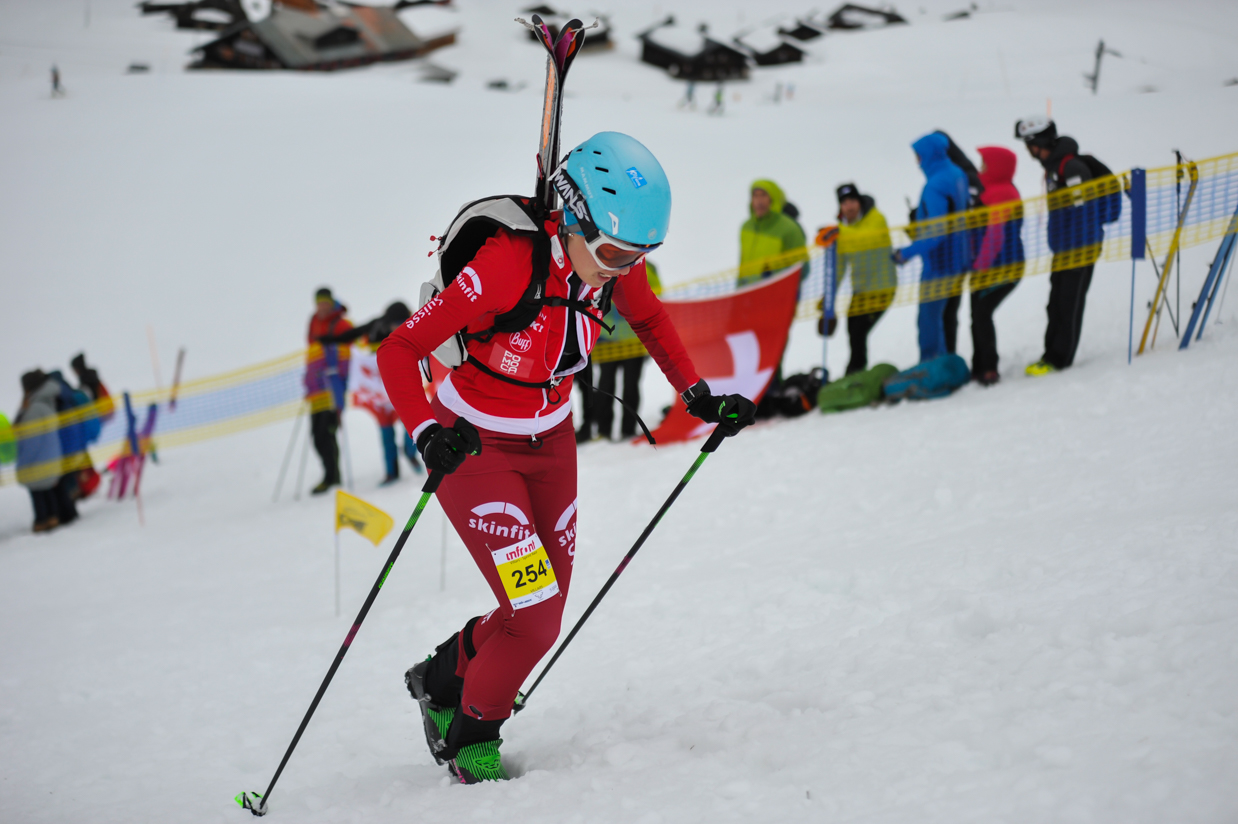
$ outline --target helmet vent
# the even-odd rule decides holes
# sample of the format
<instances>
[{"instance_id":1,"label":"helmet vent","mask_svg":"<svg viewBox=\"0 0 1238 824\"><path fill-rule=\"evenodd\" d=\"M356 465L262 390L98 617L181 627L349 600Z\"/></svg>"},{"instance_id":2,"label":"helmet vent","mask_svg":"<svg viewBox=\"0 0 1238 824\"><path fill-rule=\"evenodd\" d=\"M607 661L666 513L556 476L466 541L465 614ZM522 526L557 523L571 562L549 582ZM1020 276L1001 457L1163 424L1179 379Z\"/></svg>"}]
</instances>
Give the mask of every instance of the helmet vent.
<instances>
[{"instance_id":1,"label":"helmet vent","mask_svg":"<svg viewBox=\"0 0 1238 824\"><path fill-rule=\"evenodd\" d=\"M616 195L617 194L615 190L606 187L602 187L602 190L612 195Z\"/></svg>"},{"instance_id":2,"label":"helmet vent","mask_svg":"<svg viewBox=\"0 0 1238 824\"><path fill-rule=\"evenodd\" d=\"M609 169L594 166L596 170L605 173L609 174Z\"/></svg>"}]
</instances>

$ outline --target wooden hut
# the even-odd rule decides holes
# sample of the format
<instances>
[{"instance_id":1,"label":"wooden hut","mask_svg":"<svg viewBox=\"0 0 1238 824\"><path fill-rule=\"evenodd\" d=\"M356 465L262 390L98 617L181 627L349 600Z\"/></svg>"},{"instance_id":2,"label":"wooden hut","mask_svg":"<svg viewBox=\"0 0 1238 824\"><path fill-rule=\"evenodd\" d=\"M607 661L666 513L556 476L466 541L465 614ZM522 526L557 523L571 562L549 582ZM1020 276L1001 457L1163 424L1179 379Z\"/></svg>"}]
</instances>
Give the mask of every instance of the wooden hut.
<instances>
[{"instance_id":1,"label":"wooden hut","mask_svg":"<svg viewBox=\"0 0 1238 824\"><path fill-rule=\"evenodd\" d=\"M313 0L273 0L268 15L260 19L243 19L223 30L216 39L195 49L197 59L190 68L287 69L328 71L378 62L411 59L455 42L455 29L422 38L412 32L398 17L394 8L320 3Z\"/></svg>"},{"instance_id":2,"label":"wooden hut","mask_svg":"<svg viewBox=\"0 0 1238 824\"><path fill-rule=\"evenodd\" d=\"M696 30L676 28L671 17L667 20L637 35L642 43L641 61L665 69L672 77L696 81L722 81L748 78L749 70L749 57L735 47L710 38L703 28Z\"/></svg>"}]
</instances>

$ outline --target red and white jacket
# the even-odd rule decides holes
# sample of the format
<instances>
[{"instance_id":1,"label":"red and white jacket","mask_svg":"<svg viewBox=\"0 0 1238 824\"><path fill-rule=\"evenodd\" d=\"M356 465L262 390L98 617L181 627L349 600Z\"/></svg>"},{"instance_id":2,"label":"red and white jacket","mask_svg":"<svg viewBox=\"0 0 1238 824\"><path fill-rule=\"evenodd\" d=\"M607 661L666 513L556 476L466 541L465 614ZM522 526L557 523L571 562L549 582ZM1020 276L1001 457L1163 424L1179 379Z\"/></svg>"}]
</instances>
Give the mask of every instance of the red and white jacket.
<instances>
[{"instance_id":1,"label":"red and white jacket","mask_svg":"<svg viewBox=\"0 0 1238 824\"><path fill-rule=\"evenodd\" d=\"M569 307L544 307L529 328L510 334L498 333L488 341L468 341L468 354L493 370L527 383L553 383L549 388L515 385L488 374L467 361L448 376L436 396L446 408L480 428L510 434L536 436L563 421L571 412L570 393L573 374L584 368L601 327L575 314L575 329L568 330ZM461 328L476 333L491 329L495 316L516 307L532 277L533 240L499 230L446 288L385 339L377 354L379 370L391 401L410 435L416 440L426 426L436 422L422 385L419 362ZM612 300L678 393L700 380L662 304L651 291L643 261L615 281ZM546 297L568 297L571 264L558 238L559 211L545 225L551 240L551 258L545 291ZM576 364L559 369L568 333L576 335L581 358ZM575 300L590 301L601 291L579 283Z\"/></svg>"}]
</instances>

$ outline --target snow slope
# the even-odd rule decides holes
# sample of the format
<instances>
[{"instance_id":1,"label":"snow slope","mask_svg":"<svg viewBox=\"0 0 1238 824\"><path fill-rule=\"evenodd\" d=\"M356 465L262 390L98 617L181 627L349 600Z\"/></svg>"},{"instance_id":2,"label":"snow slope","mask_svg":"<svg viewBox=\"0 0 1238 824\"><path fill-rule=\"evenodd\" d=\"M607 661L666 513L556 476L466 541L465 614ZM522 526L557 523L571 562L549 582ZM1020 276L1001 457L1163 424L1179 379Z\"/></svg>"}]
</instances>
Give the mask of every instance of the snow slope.
<instances>
[{"instance_id":1,"label":"snow slope","mask_svg":"<svg viewBox=\"0 0 1238 824\"><path fill-rule=\"evenodd\" d=\"M510 821L1233 821L1238 711L1233 688L1238 605L1234 304L1188 353L1176 353L1167 327L1156 353L1125 366L1129 268L1098 266L1076 368L1041 381L1016 376L1038 354L1048 279L1028 278L997 314L1005 382L936 402L762 425L711 457L525 712L507 726L504 749L521 779L501 786L457 788L427 755L401 673L491 599L435 507L417 529L275 792L272 814L289 821L503 820ZM330 282L363 320L427 276L428 239L469 196L529 188L542 61L512 23L517 4L461 4L462 43L434 59L463 72L453 87L421 85L407 63L332 76L181 74L179 56L200 36L174 32L123 3L78 2L0 4L0 262L9 310L0 333L0 406L13 411L21 369L59 364L84 346L115 388L152 384L144 325L154 325L167 373L175 346L189 346L188 376L204 376L296 348L315 287ZM291 423L164 453L147 478L144 529L131 506L88 501L80 525L31 537L25 490L0 488L0 821L240 821L233 794L265 786L387 552L344 534L344 616L333 616L329 501L269 502ZM629 129L663 157L675 185L676 219L660 265L673 282L732 265L748 180L766 174L782 181L813 227L831 220L834 184L854 177L896 221L921 184L908 144L939 125L966 146L1010 141L1012 120L1052 103L1061 126L1115 168L1232 151L1233 7L1206 3L989 3L970 21L940 22L951 3L923 3L906 28L828 38L809 65L754 74L722 119L675 108L683 87L636 63L630 33L669 10L724 31L797 5L686 2L626 5L615 17L619 49L577 61L565 123L567 143L604 128ZM577 617L695 456L694 446L631 449L597 443L581 449L581 534L568 621ZM358 492L402 521L417 497L413 482L383 490L373 423L348 413ZM915 358L914 310L899 308L877 326L871 356L907 365ZM1129 56L1107 64L1095 99L1079 83L1098 36ZM794 371L820 361L820 339L798 325L787 360ZM1212 248L1184 255L1184 307L1194 298ZM48 101L46 68L58 60L70 95ZM669 394L653 375L644 408L653 415ZM507 95L484 89L497 76L530 84ZM796 83L793 102L771 102L777 81ZM152 62L152 75L121 75L132 59ZM1152 295L1150 266L1138 273L1140 304ZM1023 163L1018 185L1036 193L1035 169ZM830 365L841 372L847 346L834 339Z\"/></svg>"}]
</instances>

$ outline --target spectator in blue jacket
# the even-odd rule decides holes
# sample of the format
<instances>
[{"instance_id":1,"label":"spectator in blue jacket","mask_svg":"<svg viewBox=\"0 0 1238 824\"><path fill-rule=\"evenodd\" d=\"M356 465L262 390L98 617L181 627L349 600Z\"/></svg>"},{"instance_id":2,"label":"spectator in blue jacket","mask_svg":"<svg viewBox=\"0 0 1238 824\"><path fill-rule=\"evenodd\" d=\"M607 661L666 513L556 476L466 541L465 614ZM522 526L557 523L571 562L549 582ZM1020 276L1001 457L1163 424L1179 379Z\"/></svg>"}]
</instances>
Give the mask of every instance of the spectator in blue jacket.
<instances>
[{"instance_id":1,"label":"spectator in blue jacket","mask_svg":"<svg viewBox=\"0 0 1238 824\"><path fill-rule=\"evenodd\" d=\"M958 282L970 265L970 250L967 232L957 230L947 221L938 221L914 231L916 238L912 244L894 252L894 260L901 264L915 257L922 257L921 288L922 292L919 313L919 339L922 363L947 353L943 314L948 296L962 285ZM912 144L926 179L919 203L912 215L913 222L920 223L967 210L969 200L967 175L947 158L948 138L939 133L931 133L920 138Z\"/></svg>"}]
</instances>

